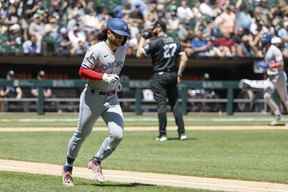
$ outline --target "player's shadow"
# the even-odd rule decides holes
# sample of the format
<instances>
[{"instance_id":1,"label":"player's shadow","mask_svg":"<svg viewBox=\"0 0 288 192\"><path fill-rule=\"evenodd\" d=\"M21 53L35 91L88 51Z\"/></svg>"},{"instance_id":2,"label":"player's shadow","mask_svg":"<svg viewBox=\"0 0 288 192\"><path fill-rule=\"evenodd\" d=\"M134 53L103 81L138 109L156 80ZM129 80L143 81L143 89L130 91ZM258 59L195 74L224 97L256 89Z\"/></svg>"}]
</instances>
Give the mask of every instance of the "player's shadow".
<instances>
[{"instance_id":1,"label":"player's shadow","mask_svg":"<svg viewBox=\"0 0 288 192\"><path fill-rule=\"evenodd\" d=\"M171 137L167 138L168 140L169 141L176 141L177 140L183 142L188 141L199 140L197 138L193 137L188 137L187 139L183 140L181 140L177 137Z\"/></svg>"},{"instance_id":2,"label":"player's shadow","mask_svg":"<svg viewBox=\"0 0 288 192\"><path fill-rule=\"evenodd\" d=\"M84 183L80 183L80 185L90 185L100 187L107 187L105 188L113 187L111 188L117 187L128 188L132 187L147 186L154 186L156 185L148 184L144 184L135 182L131 183L113 183L109 182L99 183L90 183L82 182Z\"/></svg>"}]
</instances>

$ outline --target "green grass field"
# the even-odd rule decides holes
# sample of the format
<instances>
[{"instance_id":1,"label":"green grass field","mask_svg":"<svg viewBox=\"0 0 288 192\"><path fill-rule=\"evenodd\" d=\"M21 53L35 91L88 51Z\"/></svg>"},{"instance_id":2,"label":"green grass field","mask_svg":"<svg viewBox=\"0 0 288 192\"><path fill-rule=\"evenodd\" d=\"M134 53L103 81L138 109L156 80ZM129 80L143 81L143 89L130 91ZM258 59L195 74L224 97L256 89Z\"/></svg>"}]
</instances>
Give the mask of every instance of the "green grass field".
<instances>
[{"instance_id":1,"label":"green grass field","mask_svg":"<svg viewBox=\"0 0 288 192\"><path fill-rule=\"evenodd\" d=\"M288 150L287 131L190 131L190 140L183 142L176 140L170 140L165 143L159 143L155 141L153 137L154 133L148 132L127 132L125 138L116 152L108 160L104 162L104 168L109 169L130 170L177 174L210 177L232 178L237 179L266 181L281 182L288 182ZM54 132L42 133L1 133L0 138L0 158L7 159L30 161L43 162L62 164L65 158L66 144L72 133L62 133ZM77 166L86 166L87 162L94 154L106 134L105 132L94 132L86 141L82 147L79 157L76 163ZM175 136L175 133L170 133L170 136Z\"/></svg>"},{"instance_id":2,"label":"green grass field","mask_svg":"<svg viewBox=\"0 0 288 192\"><path fill-rule=\"evenodd\" d=\"M75 127L77 123L78 114L74 113L66 113L62 114L52 113L48 113L45 115L38 116L36 113L2 113L0 120L0 128L19 127ZM228 116L221 114L214 114L216 113L209 114L195 113L184 116L185 124L188 126L210 126L215 125L222 126L239 125L243 126L260 125L268 125L273 118L269 115L257 114L258 115L244 114L232 116ZM149 113L141 116L138 116L133 113L125 114L125 126L139 126L143 127L152 126L156 128L158 127L157 115L153 113ZM174 118L168 113L168 125L174 125ZM101 127L106 126L105 125L101 117L95 126ZM288 122L288 118L284 116L284 120Z\"/></svg>"},{"instance_id":3,"label":"green grass field","mask_svg":"<svg viewBox=\"0 0 288 192\"><path fill-rule=\"evenodd\" d=\"M110 169L165 173L194 176L226 178L246 180L265 181L284 183L288 183L288 130L235 130L231 131L217 130L188 130L189 140L183 142L176 139L176 131L168 131L169 140L163 144L153 140L158 135L156 131L148 131L126 132L123 142L111 157L104 162L104 169ZM64 161L67 142L73 132L0 132L0 159L7 159L53 163L61 165ZM59 115L48 114L39 117L34 114L3 114L0 120L1 124L0 129L11 127L74 127L77 122L77 114ZM13 183L20 178L24 191L37 186L47 180L42 189L36 190L46 192L50 187L55 191L66 191L60 186L61 178L46 176L37 181L37 176L31 175L0 172L0 191L13 191ZM266 125L272 117L266 116L235 116L230 117L213 115L199 116L185 116L186 125L216 125L240 125L247 126L255 120L253 125ZM79 191L80 187L84 191L130 191L132 187L134 191L177 191L177 189L151 186L119 186L115 184L107 185L110 187L96 186L89 181L81 180L81 184L71 191ZM106 134L103 130L91 134L82 147L75 165L86 167L87 162L96 151ZM145 126L157 126L156 116L134 116L130 114L126 116L127 121L126 126L140 125ZM103 121L96 125L103 127ZM174 125L173 121L169 121L169 125Z\"/></svg>"}]
</instances>

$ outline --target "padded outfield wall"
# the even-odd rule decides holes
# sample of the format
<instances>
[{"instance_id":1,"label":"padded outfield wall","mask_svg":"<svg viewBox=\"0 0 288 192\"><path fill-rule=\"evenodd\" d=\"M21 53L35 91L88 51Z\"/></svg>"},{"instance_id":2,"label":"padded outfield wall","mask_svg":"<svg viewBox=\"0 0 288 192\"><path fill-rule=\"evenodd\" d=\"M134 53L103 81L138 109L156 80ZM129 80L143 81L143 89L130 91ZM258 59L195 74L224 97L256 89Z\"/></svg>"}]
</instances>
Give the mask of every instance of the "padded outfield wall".
<instances>
[{"instance_id":1,"label":"padded outfield wall","mask_svg":"<svg viewBox=\"0 0 288 192\"><path fill-rule=\"evenodd\" d=\"M1 71L0 78L5 78L7 72L13 69L17 78L22 79L31 79L35 78L38 71L41 70L45 70L46 74L49 79L75 79L79 78L78 73L78 69L83 57L79 56L60 57L54 56L0 56L0 69ZM243 78L248 78L253 79L262 78L262 74L258 75L254 73L254 65L255 59L237 58L212 58L190 58L188 61L187 68L184 73L184 80L201 80L201 79L205 73L209 73L210 80L239 80ZM139 59L132 57L128 57L124 68L121 74L127 75L130 79L137 80L142 80L149 79L152 73L151 59Z\"/></svg>"}]
</instances>

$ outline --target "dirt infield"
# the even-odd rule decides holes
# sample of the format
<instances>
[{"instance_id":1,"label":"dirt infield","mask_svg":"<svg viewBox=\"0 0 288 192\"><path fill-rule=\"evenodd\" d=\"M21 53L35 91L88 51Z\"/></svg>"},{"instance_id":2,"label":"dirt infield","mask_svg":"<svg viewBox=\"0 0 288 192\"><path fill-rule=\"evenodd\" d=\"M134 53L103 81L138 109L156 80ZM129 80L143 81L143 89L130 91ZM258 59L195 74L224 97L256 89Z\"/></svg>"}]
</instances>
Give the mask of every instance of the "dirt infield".
<instances>
[{"instance_id":1,"label":"dirt infield","mask_svg":"<svg viewBox=\"0 0 288 192\"><path fill-rule=\"evenodd\" d=\"M228 192L288 192L288 185L284 184L280 184L264 182L260 182L244 181L223 179L213 178L206 178L185 176L173 175L169 175L152 173L134 172L125 171L107 170L102 170L105 176L107 181L119 182L124 183L136 183L156 185L178 187L182 187L187 188L223 191ZM24 172L27 173L60 176L62 171L62 166L53 164L27 162L23 161L5 160L0 160L0 171ZM83 178L88 179L92 179L93 177L92 173L86 168L76 167L74 172L74 176Z\"/></svg>"},{"instance_id":2,"label":"dirt infield","mask_svg":"<svg viewBox=\"0 0 288 192\"><path fill-rule=\"evenodd\" d=\"M228 125L230 126L186 126L185 128L188 130L288 130L288 126L237 126L231 125L233 126ZM16 128L0 128L0 132L55 132L60 131L60 132L64 131L70 132L75 130L75 127L70 127L66 128L60 127L36 127L38 128L32 127L20 127ZM145 126L136 126L130 127L132 126L127 126L126 128L125 126L125 131L157 131L157 127ZM93 132L94 131L105 131L108 129L106 128L94 128ZM169 126L168 125L167 130L176 130L175 126Z\"/></svg>"}]
</instances>

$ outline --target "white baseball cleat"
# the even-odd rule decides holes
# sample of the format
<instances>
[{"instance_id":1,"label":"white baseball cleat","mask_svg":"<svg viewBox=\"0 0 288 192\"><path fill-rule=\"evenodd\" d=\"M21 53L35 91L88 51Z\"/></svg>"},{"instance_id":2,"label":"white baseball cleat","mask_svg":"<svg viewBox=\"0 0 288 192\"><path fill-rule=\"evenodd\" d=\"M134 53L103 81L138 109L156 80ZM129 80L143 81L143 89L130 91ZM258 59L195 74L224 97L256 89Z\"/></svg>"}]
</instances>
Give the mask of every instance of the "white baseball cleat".
<instances>
[{"instance_id":1,"label":"white baseball cleat","mask_svg":"<svg viewBox=\"0 0 288 192\"><path fill-rule=\"evenodd\" d=\"M63 185L69 187L73 187L74 185L72 175L73 174L69 171L67 171L63 173Z\"/></svg>"},{"instance_id":2,"label":"white baseball cleat","mask_svg":"<svg viewBox=\"0 0 288 192\"><path fill-rule=\"evenodd\" d=\"M167 137L165 136L159 136L161 137L157 137L156 140L162 142L167 141Z\"/></svg>"},{"instance_id":3,"label":"white baseball cleat","mask_svg":"<svg viewBox=\"0 0 288 192\"><path fill-rule=\"evenodd\" d=\"M95 180L99 182L104 182L105 180L104 176L103 175L102 170L101 163L96 160L92 160L88 162L88 169L91 169L95 175Z\"/></svg>"},{"instance_id":4,"label":"white baseball cleat","mask_svg":"<svg viewBox=\"0 0 288 192\"><path fill-rule=\"evenodd\" d=\"M285 125L284 121L283 123L282 121L282 117L280 116L276 116L275 119L270 122L270 126L276 126Z\"/></svg>"},{"instance_id":5,"label":"white baseball cleat","mask_svg":"<svg viewBox=\"0 0 288 192\"><path fill-rule=\"evenodd\" d=\"M183 141L183 140L187 140L188 139L187 135L183 134L180 134L182 135L178 138Z\"/></svg>"}]
</instances>

